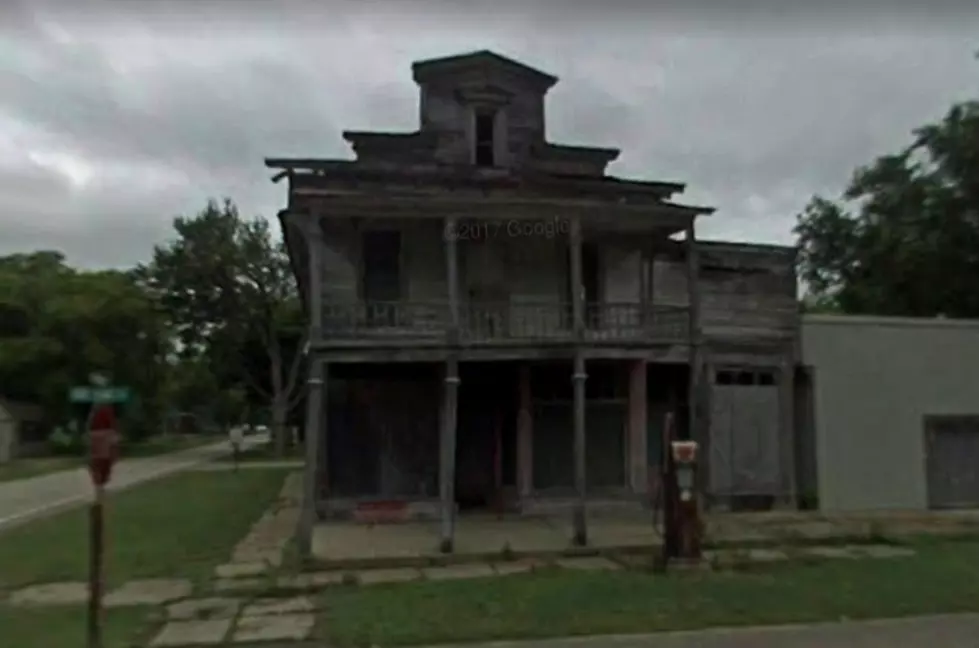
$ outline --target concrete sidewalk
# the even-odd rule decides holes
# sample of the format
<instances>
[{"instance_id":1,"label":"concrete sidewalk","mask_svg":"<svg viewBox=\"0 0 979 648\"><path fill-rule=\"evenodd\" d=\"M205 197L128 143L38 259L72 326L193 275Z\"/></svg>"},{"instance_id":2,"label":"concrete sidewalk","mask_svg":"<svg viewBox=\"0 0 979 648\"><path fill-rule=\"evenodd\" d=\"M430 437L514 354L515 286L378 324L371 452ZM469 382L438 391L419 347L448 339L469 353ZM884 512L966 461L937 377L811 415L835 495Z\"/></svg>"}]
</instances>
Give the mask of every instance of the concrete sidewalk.
<instances>
[{"instance_id":1,"label":"concrete sidewalk","mask_svg":"<svg viewBox=\"0 0 979 648\"><path fill-rule=\"evenodd\" d=\"M456 648L636 648L890 648L896 646L902 648L976 648L979 644L979 613L902 619L758 628L751 628L625 636L603 636L460 645ZM444 645L439 648L454 648Z\"/></svg>"},{"instance_id":2,"label":"concrete sidewalk","mask_svg":"<svg viewBox=\"0 0 979 648\"><path fill-rule=\"evenodd\" d=\"M94 491L86 468L78 468L26 479L10 481L0 484L0 532L23 522L89 502ZM221 441L213 444L153 457L124 459L115 467L109 490L116 491L187 469L228 454L231 450L229 441ZM267 443L269 435L254 435L245 438L245 447Z\"/></svg>"}]
</instances>

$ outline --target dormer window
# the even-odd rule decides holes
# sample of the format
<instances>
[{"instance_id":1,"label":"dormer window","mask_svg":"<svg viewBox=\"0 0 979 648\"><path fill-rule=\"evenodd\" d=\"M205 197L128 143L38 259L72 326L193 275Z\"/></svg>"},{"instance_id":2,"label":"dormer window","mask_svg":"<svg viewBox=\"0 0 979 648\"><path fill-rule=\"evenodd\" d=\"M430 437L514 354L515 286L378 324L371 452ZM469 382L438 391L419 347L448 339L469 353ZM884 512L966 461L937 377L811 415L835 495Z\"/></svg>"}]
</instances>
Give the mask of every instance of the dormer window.
<instances>
[{"instance_id":1,"label":"dormer window","mask_svg":"<svg viewBox=\"0 0 979 648\"><path fill-rule=\"evenodd\" d=\"M474 160L476 165L482 167L492 167L496 165L495 145L496 139L495 133L497 112L493 110L483 110L475 111L474 140Z\"/></svg>"}]
</instances>

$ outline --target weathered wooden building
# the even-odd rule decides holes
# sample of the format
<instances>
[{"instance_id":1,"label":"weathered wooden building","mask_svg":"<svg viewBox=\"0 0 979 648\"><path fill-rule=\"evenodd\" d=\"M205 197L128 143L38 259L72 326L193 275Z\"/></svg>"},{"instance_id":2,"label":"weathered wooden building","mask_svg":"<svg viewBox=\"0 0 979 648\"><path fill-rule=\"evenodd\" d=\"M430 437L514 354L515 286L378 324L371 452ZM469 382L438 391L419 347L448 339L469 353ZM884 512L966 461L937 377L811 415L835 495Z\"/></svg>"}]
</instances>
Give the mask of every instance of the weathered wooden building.
<instances>
[{"instance_id":1,"label":"weathered wooden building","mask_svg":"<svg viewBox=\"0 0 979 648\"><path fill-rule=\"evenodd\" d=\"M575 513L575 541L586 542L585 506L646 502L656 473L664 413L675 410L687 432L704 445L703 487L714 503L735 504L745 497L789 500L794 493L793 382L798 327L793 249L697 240L696 221L714 210L674 202L684 184L623 179L605 173L619 150L547 142L545 97L556 77L486 51L414 63L412 70L420 91L420 125L413 133L345 131L357 159L266 159L288 183L288 206L279 214L310 319L310 390L307 402L308 454L305 522L381 507L408 516L441 516L443 548L451 549L456 510L488 508L525 512L567 507Z\"/></svg>"}]
</instances>

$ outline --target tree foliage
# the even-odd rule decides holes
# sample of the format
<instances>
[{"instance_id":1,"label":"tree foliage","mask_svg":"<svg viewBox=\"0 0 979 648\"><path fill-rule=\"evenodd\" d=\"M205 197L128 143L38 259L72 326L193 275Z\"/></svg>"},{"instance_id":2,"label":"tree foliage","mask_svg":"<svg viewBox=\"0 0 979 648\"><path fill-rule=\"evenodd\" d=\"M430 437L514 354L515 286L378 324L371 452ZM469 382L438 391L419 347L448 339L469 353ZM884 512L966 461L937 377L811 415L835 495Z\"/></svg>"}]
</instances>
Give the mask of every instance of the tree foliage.
<instances>
[{"instance_id":1,"label":"tree foliage","mask_svg":"<svg viewBox=\"0 0 979 648\"><path fill-rule=\"evenodd\" d=\"M284 243L275 239L267 221L261 218L243 219L233 201L227 199L220 203L210 200L203 210L191 217L179 217L174 220L175 239L155 248L151 262L138 268L135 273L140 283L161 307L175 336L182 361L206 364L222 387L232 389L238 382L244 382L252 392L260 395L272 410L275 439L284 440L283 432L289 413L301 395L298 390L304 322L297 297L297 290ZM257 364L248 352L258 346L264 356ZM234 394L226 393L229 403L235 402Z\"/></svg>"},{"instance_id":2,"label":"tree foliage","mask_svg":"<svg viewBox=\"0 0 979 648\"><path fill-rule=\"evenodd\" d=\"M856 171L841 200L833 201L816 195L799 217L796 229L800 251L800 273L809 290L811 299L823 309L838 309L844 312L916 316L979 317L979 104L977 100L954 105L939 122L915 129L912 143L901 152L883 156Z\"/></svg>"},{"instance_id":3,"label":"tree foliage","mask_svg":"<svg viewBox=\"0 0 979 648\"><path fill-rule=\"evenodd\" d=\"M80 271L67 266L60 252L43 251L30 254L18 254L0 258L0 377L4 397L42 404L53 422L64 422L75 414L66 398L71 385L87 384L92 372L107 374L115 384L129 386L139 398L129 409L127 432L133 436L148 432L157 424L159 412L158 392L165 375L166 332L153 304L126 273L115 271Z\"/></svg>"}]
</instances>

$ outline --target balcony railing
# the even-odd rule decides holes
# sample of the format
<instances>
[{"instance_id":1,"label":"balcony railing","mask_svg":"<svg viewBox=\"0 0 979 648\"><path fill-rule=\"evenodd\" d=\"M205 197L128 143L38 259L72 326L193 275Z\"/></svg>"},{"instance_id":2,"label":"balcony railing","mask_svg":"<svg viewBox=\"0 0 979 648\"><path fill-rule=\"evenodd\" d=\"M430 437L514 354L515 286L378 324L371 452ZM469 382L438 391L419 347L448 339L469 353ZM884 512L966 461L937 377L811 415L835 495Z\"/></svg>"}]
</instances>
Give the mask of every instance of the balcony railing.
<instances>
[{"instance_id":1,"label":"balcony railing","mask_svg":"<svg viewBox=\"0 0 979 648\"><path fill-rule=\"evenodd\" d=\"M324 307L322 325L323 339L328 343L364 343L443 344L450 339L451 320L449 306L446 302L403 302L384 302L331 303ZM553 302L549 303L463 303L459 305L459 342L464 345L523 344L569 342L575 340L571 304ZM686 307L662 306L644 306L633 303L586 303L584 315L585 341L596 343L684 343L688 335L688 311Z\"/></svg>"}]
</instances>

